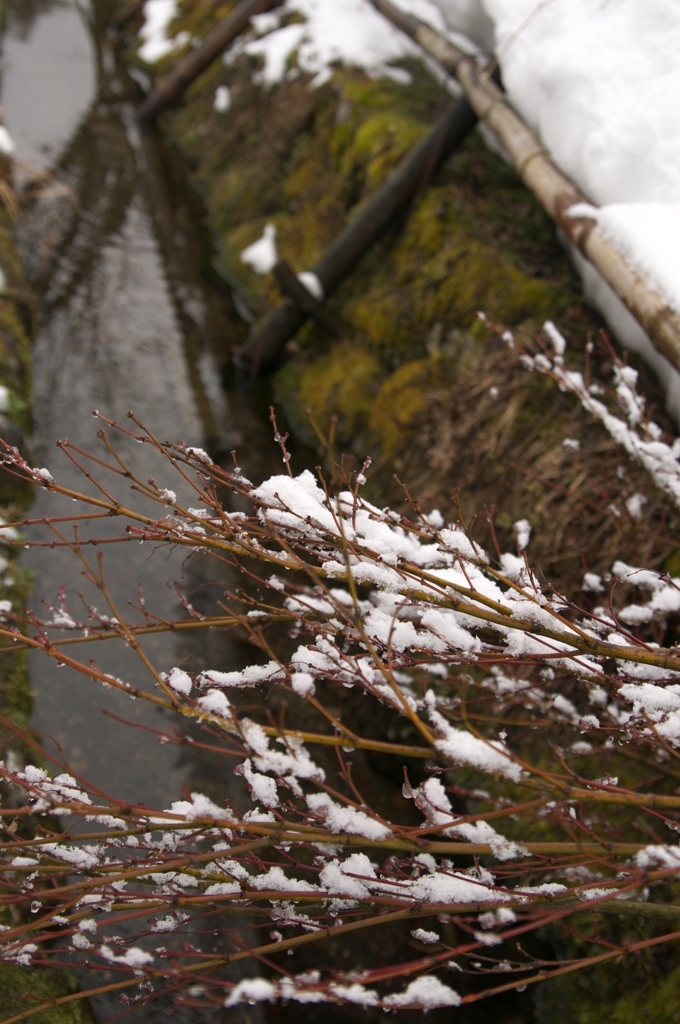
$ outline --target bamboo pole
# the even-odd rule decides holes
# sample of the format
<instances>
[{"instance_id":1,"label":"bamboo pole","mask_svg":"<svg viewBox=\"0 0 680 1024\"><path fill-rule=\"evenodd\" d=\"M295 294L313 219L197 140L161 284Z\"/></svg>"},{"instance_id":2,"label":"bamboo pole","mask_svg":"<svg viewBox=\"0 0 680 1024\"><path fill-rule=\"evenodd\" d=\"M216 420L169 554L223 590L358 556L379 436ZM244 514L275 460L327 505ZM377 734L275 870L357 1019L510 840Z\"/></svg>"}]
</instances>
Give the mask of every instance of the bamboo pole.
<instances>
[{"instance_id":1,"label":"bamboo pole","mask_svg":"<svg viewBox=\"0 0 680 1024\"><path fill-rule=\"evenodd\" d=\"M383 183L360 211L335 238L312 270L321 283L325 298L332 294L389 225L397 213L405 207L420 188L424 187L448 156L465 138L477 123L477 117L466 99L462 98L449 106L445 114L422 140L405 156L389 178ZM309 311L289 302L273 311L256 324L249 338L234 354L235 364L249 368L256 373L262 367L273 364L285 344L303 325L310 315Z\"/></svg>"},{"instance_id":2,"label":"bamboo pole","mask_svg":"<svg viewBox=\"0 0 680 1024\"><path fill-rule=\"evenodd\" d=\"M216 25L197 48L182 58L169 74L160 80L155 89L139 107L137 117L139 121L147 121L154 118L164 109L178 100L187 88L226 48L235 39L247 28L253 16L266 11L280 4L282 0L243 0L230 14Z\"/></svg>"},{"instance_id":3,"label":"bamboo pole","mask_svg":"<svg viewBox=\"0 0 680 1024\"><path fill-rule=\"evenodd\" d=\"M597 269L645 330L654 346L680 371L680 317L646 279L632 269L615 245L606 238L592 216L570 216L570 210L578 204L593 205L556 166L538 138L516 113L503 93L486 72L481 71L476 61L415 16L406 14L388 0L370 0L373 6L389 20L412 38L448 72L458 79L474 111L498 136L509 155L519 175L547 212L570 240Z\"/></svg>"}]
</instances>

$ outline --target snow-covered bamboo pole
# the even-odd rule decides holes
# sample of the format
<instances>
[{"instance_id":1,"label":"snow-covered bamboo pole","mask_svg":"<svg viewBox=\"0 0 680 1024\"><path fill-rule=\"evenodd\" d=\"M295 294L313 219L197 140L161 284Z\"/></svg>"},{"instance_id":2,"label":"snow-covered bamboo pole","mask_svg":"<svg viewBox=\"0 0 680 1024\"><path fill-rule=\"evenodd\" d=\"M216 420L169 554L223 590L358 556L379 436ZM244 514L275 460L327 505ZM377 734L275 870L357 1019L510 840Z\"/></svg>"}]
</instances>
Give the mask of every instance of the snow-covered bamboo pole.
<instances>
[{"instance_id":1,"label":"snow-covered bamboo pole","mask_svg":"<svg viewBox=\"0 0 680 1024\"><path fill-rule=\"evenodd\" d=\"M488 73L480 69L476 60L415 16L406 14L388 0L369 0L374 7L412 38L448 72L458 79L470 104L478 116L497 134L522 180L569 239L597 269L645 330L654 346L680 370L680 317L652 285L631 267L617 248L605 235L589 212L596 213L591 203L557 167L539 139L524 122Z\"/></svg>"}]
</instances>

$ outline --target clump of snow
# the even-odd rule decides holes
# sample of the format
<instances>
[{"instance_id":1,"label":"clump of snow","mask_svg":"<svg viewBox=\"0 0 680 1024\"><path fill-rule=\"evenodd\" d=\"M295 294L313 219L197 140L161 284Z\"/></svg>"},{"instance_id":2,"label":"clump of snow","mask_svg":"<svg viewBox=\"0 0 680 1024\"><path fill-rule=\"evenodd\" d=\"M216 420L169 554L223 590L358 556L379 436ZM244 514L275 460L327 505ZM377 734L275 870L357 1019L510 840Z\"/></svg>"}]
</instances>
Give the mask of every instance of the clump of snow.
<instances>
[{"instance_id":1,"label":"clump of snow","mask_svg":"<svg viewBox=\"0 0 680 1024\"><path fill-rule=\"evenodd\" d=\"M248 687L257 685L280 674L280 666L275 660L263 665L251 665L239 671L223 672L216 670L204 670L199 677L199 684L221 687Z\"/></svg>"},{"instance_id":2,"label":"clump of snow","mask_svg":"<svg viewBox=\"0 0 680 1024\"><path fill-rule=\"evenodd\" d=\"M489 845L494 856L503 861L514 859L525 854L526 850L522 845L507 839L499 833L486 821L455 823L455 816L444 787L438 778L432 776L412 792L416 804L432 825L445 826L444 835L463 839L468 842Z\"/></svg>"},{"instance_id":3,"label":"clump of snow","mask_svg":"<svg viewBox=\"0 0 680 1024\"><path fill-rule=\"evenodd\" d=\"M9 131L5 126L0 124L0 153L10 157L14 155L15 151L15 145Z\"/></svg>"},{"instance_id":4,"label":"clump of snow","mask_svg":"<svg viewBox=\"0 0 680 1024\"><path fill-rule=\"evenodd\" d=\"M209 456L203 449L198 447L189 446L185 449L187 454L196 460L207 465L213 465L212 459Z\"/></svg>"},{"instance_id":5,"label":"clump of snow","mask_svg":"<svg viewBox=\"0 0 680 1024\"><path fill-rule=\"evenodd\" d=\"M261 33L257 38L242 41L232 48L224 60L231 62L241 53L261 58L263 65L257 79L266 86L273 86L287 75L302 72L312 77L312 85L318 87L330 78L333 65L338 62L362 68L372 75L389 77L399 84L408 85L412 78L405 69L393 67L394 63L407 58L417 57L419 52L414 43L383 18L365 0L336 0L331 4L315 0L286 0L281 9L281 16L298 15L297 19L283 26L275 15L263 15L253 19L255 30ZM442 16L433 0L410 0L413 10L440 30L445 27ZM291 67L295 57L296 68Z\"/></svg>"},{"instance_id":6,"label":"clump of snow","mask_svg":"<svg viewBox=\"0 0 680 1024\"><path fill-rule=\"evenodd\" d=\"M516 538L518 550L521 552L525 550L528 546L531 534L531 526L529 520L525 518L517 521L513 524L513 528Z\"/></svg>"},{"instance_id":7,"label":"clump of snow","mask_svg":"<svg viewBox=\"0 0 680 1024\"><path fill-rule=\"evenodd\" d=\"M667 868L671 868L675 869L680 868L680 848L660 845L650 845L643 850L638 852L635 858L637 866L642 869L647 869L655 867Z\"/></svg>"},{"instance_id":8,"label":"clump of snow","mask_svg":"<svg viewBox=\"0 0 680 1024\"><path fill-rule=\"evenodd\" d=\"M279 799L277 793L277 788L275 780L268 776L254 771L251 759L247 759L237 770L245 779L252 794L253 798L267 807L274 808L279 805Z\"/></svg>"},{"instance_id":9,"label":"clump of snow","mask_svg":"<svg viewBox=\"0 0 680 1024\"><path fill-rule=\"evenodd\" d=\"M226 85L221 85L216 88L213 106L215 111L218 113L227 113L231 106L231 93L229 89Z\"/></svg>"},{"instance_id":10,"label":"clump of snow","mask_svg":"<svg viewBox=\"0 0 680 1024\"><path fill-rule=\"evenodd\" d=\"M297 275L300 281L311 295L319 302L323 302L325 295L323 286L317 275L309 271L303 271Z\"/></svg>"},{"instance_id":11,"label":"clump of snow","mask_svg":"<svg viewBox=\"0 0 680 1024\"><path fill-rule=\"evenodd\" d=\"M206 818L218 821L233 821L233 816L231 812L220 807L203 794L192 791L190 800L172 802L170 814L192 821L201 818Z\"/></svg>"},{"instance_id":12,"label":"clump of snow","mask_svg":"<svg viewBox=\"0 0 680 1024\"><path fill-rule=\"evenodd\" d=\"M361 835L368 839L379 840L384 839L391 835L390 829L365 813L354 808L343 806L337 803L326 793L316 793L308 795L306 799L311 811L322 818L327 827L335 834L345 833Z\"/></svg>"},{"instance_id":13,"label":"clump of snow","mask_svg":"<svg viewBox=\"0 0 680 1024\"><path fill-rule=\"evenodd\" d=\"M603 593L605 590L601 576L595 573L589 572L584 573L582 589L593 593Z\"/></svg>"},{"instance_id":14,"label":"clump of snow","mask_svg":"<svg viewBox=\"0 0 680 1024\"><path fill-rule=\"evenodd\" d=\"M641 493L635 493L625 501L627 512L634 519L639 519L642 517L643 507L647 500Z\"/></svg>"},{"instance_id":15,"label":"clump of snow","mask_svg":"<svg viewBox=\"0 0 680 1024\"><path fill-rule=\"evenodd\" d=\"M366 988L358 982L354 982L350 984L342 984L334 982L329 985L329 989L332 994L338 998L344 1001L363 1006L376 1006L378 1003L378 996L376 992Z\"/></svg>"},{"instance_id":16,"label":"clump of snow","mask_svg":"<svg viewBox=\"0 0 680 1024\"><path fill-rule=\"evenodd\" d=\"M308 779L323 782L325 778L325 772L313 762L301 741L289 736L286 744L291 753L284 753L270 749L268 737L260 725L244 717L240 723L241 731L246 742L253 752L252 761L260 772L271 772L277 776L283 777L288 773L295 778Z\"/></svg>"},{"instance_id":17,"label":"clump of snow","mask_svg":"<svg viewBox=\"0 0 680 1024\"><path fill-rule=\"evenodd\" d=\"M510 752L504 744L498 741L487 741L477 738L467 731L456 728L450 725L438 711L430 710L430 717L439 737L435 741L435 747L439 753L450 759L453 763L470 765L488 773L502 775L518 782L522 774L520 766L513 761Z\"/></svg>"},{"instance_id":18,"label":"clump of snow","mask_svg":"<svg viewBox=\"0 0 680 1024\"><path fill-rule=\"evenodd\" d=\"M174 50L186 44L190 37L185 31L173 39L168 38L167 31L171 22L176 16L178 12L178 0L146 0L144 7L145 21L140 31L142 42L139 52L140 57L147 63L155 63Z\"/></svg>"},{"instance_id":19,"label":"clump of snow","mask_svg":"<svg viewBox=\"0 0 680 1024\"><path fill-rule=\"evenodd\" d=\"M425 1010L448 1006L457 1007L462 1003L459 994L441 982L433 975L424 975L411 982L403 992L387 996L384 1001L385 1006L393 1008L412 1006Z\"/></svg>"},{"instance_id":20,"label":"clump of snow","mask_svg":"<svg viewBox=\"0 0 680 1024\"><path fill-rule=\"evenodd\" d=\"M223 692L215 689L211 689L203 696L198 699L197 704L201 710L226 720L231 720L233 711L230 703Z\"/></svg>"},{"instance_id":21,"label":"clump of snow","mask_svg":"<svg viewBox=\"0 0 680 1024\"><path fill-rule=\"evenodd\" d=\"M291 677L291 685L293 689L299 696L304 697L313 695L315 691L315 686L313 677L307 672L294 672Z\"/></svg>"},{"instance_id":22,"label":"clump of snow","mask_svg":"<svg viewBox=\"0 0 680 1024\"><path fill-rule=\"evenodd\" d=\"M48 470L44 468L33 468L32 472L35 478L41 482L45 487L54 482L54 478Z\"/></svg>"},{"instance_id":23,"label":"clump of snow","mask_svg":"<svg viewBox=\"0 0 680 1024\"><path fill-rule=\"evenodd\" d=\"M180 668L173 667L167 677L167 683L173 690L183 695L188 696L191 692L193 684L190 676Z\"/></svg>"},{"instance_id":24,"label":"clump of snow","mask_svg":"<svg viewBox=\"0 0 680 1024\"><path fill-rule=\"evenodd\" d=\"M251 1004L268 1001L273 1002L277 994L277 987L271 982L262 978L246 979L240 981L233 989L224 1003L225 1007L232 1007L244 1002Z\"/></svg>"},{"instance_id":25,"label":"clump of snow","mask_svg":"<svg viewBox=\"0 0 680 1024\"><path fill-rule=\"evenodd\" d=\"M417 940L425 944L436 944L440 942L440 937L438 933L433 931L429 931L421 928L418 928L411 931L411 935Z\"/></svg>"},{"instance_id":26,"label":"clump of snow","mask_svg":"<svg viewBox=\"0 0 680 1024\"><path fill-rule=\"evenodd\" d=\"M276 226L269 223L265 227L261 238L244 249L240 254L241 261L247 264L255 273L263 275L271 272L278 259L278 254L276 246Z\"/></svg>"},{"instance_id":27,"label":"clump of snow","mask_svg":"<svg viewBox=\"0 0 680 1024\"><path fill-rule=\"evenodd\" d=\"M99 949L100 955L109 962L129 966L136 970L141 970L154 960L154 955L137 947L133 947L118 955L109 945L103 944Z\"/></svg>"}]
</instances>

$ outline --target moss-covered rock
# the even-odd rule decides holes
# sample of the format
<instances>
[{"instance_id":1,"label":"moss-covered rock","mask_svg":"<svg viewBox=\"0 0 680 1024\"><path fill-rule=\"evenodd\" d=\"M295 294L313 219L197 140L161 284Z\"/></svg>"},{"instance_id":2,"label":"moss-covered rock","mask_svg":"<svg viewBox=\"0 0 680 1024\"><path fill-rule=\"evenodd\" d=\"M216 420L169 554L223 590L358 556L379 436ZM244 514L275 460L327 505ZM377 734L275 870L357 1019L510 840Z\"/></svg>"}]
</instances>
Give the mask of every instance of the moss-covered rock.
<instances>
[{"instance_id":1,"label":"moss-covered rock","mask_svg":"<svg viewBox=\"0 0 680 1024\"><path fill-rule=\"evenodd\" d=\"M41 1001L46 1004L45 1009L30 1018L36 1024L91 1024L93 1017L88 1005L80 1000L56 1004L55 1000L75 993L78 989L77 983L71 975L64 971L36 968L25 968L15 964L4 964L0 970L0 1019L6 1019L37 1006Z\"/></svg>"}]
</instances>

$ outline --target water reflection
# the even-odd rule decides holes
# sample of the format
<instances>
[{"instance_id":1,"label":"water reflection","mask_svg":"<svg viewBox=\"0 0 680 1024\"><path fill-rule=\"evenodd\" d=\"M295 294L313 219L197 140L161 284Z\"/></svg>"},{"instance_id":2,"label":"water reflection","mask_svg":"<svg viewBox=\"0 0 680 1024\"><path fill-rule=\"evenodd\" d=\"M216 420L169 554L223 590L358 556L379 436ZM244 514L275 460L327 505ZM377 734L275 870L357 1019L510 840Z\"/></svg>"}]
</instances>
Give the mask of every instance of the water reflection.
<instances>
[{"instance_id":1,"label":"water reflection","mask_svg":"<svg viewBox=\"0 0 680 1024\"><path fill-rule=\"evenodd\" d=\"M95 91L96 77L93 50L81 10L72 4L35 2L20 0L11 5L11 18L4 43L3 115L12 132L17 148L20 181L33 169L45 170L53 163L60 148L73 132L92 100Z\"/></svg>"},{"instance_id":2,"label":"water reflection","mask_svg":"<svg viewBox=\"0 0 680 1024\"><path fill-rule=\"evenodd\" d=\"M90 449L96 441L91 409L123 422L128 408L139 412L159 436L224 450L238 440L220 387L216 351L235 330L230 302L200 278L200 241L192 227L192 213L179 199L164 153L154 136L140 137L134 127L132 84L117 72L110 51L101 43L107 4L97 3L87 10L59 4L36 6L7 40L6 117L17 141L19 159L37 155L51 176L39 182L40 196L28 206L20 227L20 246L27 273L38 300L39 328L34 349L35 459L72 487L83 489L82 477L53 446L59 436ZM68 753L70 766L118 796L159 805L177 797L190 772L194 786L198 775L174 747L150 742L147 734L123 727L100 713L103 702L113 714L160 730L170 725L159 710L111 692L104 697L99 686L37 656L32 660L36 727L50 734ZM164 617L176 616L182 610L174 584L188 573L187 586L210 582L212 571L192 562L190 571L177 559L125 545L106 557L112 600L124 610L142 586L147 605ZM37 578L34 603L59 604L59 585L65 585L68 607L75 618L83 618L82 600L102 606L102 597L85 584L80 566L68 552L32 553L26 558ZM55 102L71 96L67 116L50 129L50 155L44 149L44 124L51 114L51 94L43 95L44 108L22 93L22 84L39 61L42 84L60 79L64 85ZM154 684L134 654L117 643L96 652L98 664L140 688ZM145 652L160 669L167 669L186 657L173 638L159 636L144 642ZM132 470L143 478L158 476L159 466L148 463L148 447L127 443L122 450ZM68 514L74 507L41 491L37 496L32 515ZM83 540L108 533L109 526L83 528ZM220 660L238 656L222 645ZM64 53L76 54L79 59L64 63ZM45 48L46 34L59 44Z\"/></svg>"},{"instance_id":3,"label":"water reflection","mask_svg":"<svg viewBox=\"0 0 680 1024\"><path fill-rule=\"evenodd\" d=\"M202 274L206 250L197 227L199 216L182 188L181 173L154 134L139 135L134 123L135 84L120 73L104 41L106 20L115 4L96 0L88 7L45 0L15 0L10 6L15 16L6 46L5 117L26 167L22 178L38 196L26 206L20 227L21 254L37 301L39 327L34 349L34 444L36 461L69 485L86 491L89 486L53 445L60 436L90 450L96 442L92 408L122 422L131 407L162 437L185 440L220 454L249 439L240 463L253 478L281 470L280 453L251 394L221 390L222 365L230 345L239 343L243 333L228 295ZM159 743L148 730L172 731L175 720L151 705L127 698L36 655L30 663L35 697L34 725L66 752L69 766L115 796L164 807L181 795L182 788L199 789L217 801L236 794L231 760L211 757L190 746ZM104 565L112 600L132 622L141 616L127 604L141 593L150 611L167 618L182 614L175 581L196 607L202 609L234 584L228 570L197 555L188 560L134 544L106 548ZM37 576L33 604L45 619L61 604L60 585L70 614L82 620L86 601L107 612L102 596L82 577L82 566L68 552L31 550L26 560ZM161 670L183 663L188 669L242 667L252 652L229 634L144 637L145 654ZM114 640L94 650L98 666L142 689L154 685L150 675L133 652ZM178 482L163 479L163 466L148 462L149 446L122 441L121 451L133 472L182 492ZM130 1015L132 1021L216 1019L211 1013L183 1012L161 1001ZM76 506L38 492L32 516L71 514ZM113 996L97 999L98 1019L107 1019L122 1009ZM82 540L97 538L111 531L109 524L81 526ZM129 728L102 714L102 708L143 728ZM247 1011L254 1023L265 1018L261 1007Z\"/></svg>"},{"instance_id":4,"label":"water reflection","mask_svg":"<svg viewBox=\"0 0 680 1024\"><path fill-rule=\"evenodd\" d=\"M69 0L5 0L5 6L9 28L13 35L22 40L27 38L36 20L41 16L58 7L64 7L69 5Z\"/></svg>"}]
</instances>

